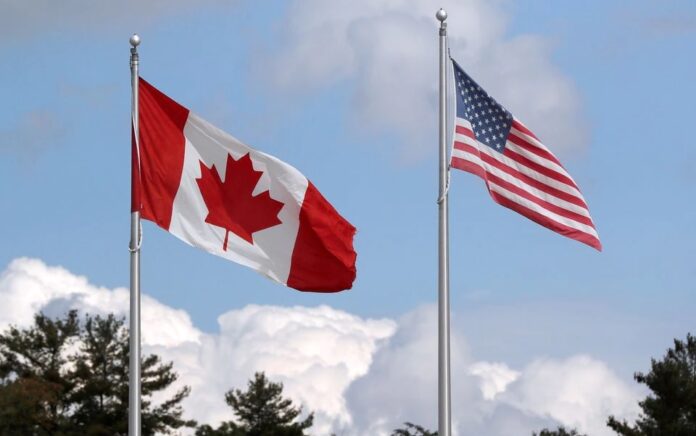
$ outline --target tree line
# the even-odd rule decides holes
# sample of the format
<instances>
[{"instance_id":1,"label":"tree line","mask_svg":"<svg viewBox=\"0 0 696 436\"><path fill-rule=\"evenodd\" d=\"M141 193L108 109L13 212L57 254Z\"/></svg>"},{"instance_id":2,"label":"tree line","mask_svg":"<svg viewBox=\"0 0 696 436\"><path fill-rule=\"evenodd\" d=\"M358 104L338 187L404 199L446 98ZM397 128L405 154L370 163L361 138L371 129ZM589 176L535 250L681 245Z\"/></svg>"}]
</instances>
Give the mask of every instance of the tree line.
<instances>
[{"instance_id":1,"label":"tree line","mask_svg":"<svg viewBox=\"0 0 696 436\"><path fill-rule=\"evenodd\" d=\"M123 317L86 315L81 319L75 310L62 317L52 318L40 313L35 315L33 324L26 328L11 326L0 334L0 436L126 436L128 429L128 372L129 355L128 332ZM163 362L158 356L150 354L142 357L142 426L144 435L169 434L188 428L198 436L304 436L313 424L314 414L294 405L292 400L283 396L283 385L268 379L264 373L256 373L244 389L230 389L223 398L236 417L215 427L185 418L182 402L190 393L190 387L182 387L157 404L153 403L152 396L169 388L178 378L171 362ZM652 359L650 372L634 374L635 381L647 386L651 392L639 405L642 412L634 424L610 416L606 424L619 436L696 436L696 338L689 333L684 341L675 339L674 345L661 360ZM406 421L402 427L393 430L392 436L437 436L436 432ZM573 429L559 427L555 429L544 429L532 436L586 436Z\"/></svg>"}]
</instances>

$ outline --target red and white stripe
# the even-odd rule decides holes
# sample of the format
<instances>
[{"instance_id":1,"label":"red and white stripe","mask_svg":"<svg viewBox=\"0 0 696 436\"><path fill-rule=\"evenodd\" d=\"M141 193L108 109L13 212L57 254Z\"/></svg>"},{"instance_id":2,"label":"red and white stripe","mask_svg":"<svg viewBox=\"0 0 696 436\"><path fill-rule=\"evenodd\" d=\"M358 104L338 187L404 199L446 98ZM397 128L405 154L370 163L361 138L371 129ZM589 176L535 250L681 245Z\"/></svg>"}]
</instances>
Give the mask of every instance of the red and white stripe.
<instances>
[{"instance_id":1,"label":"red and white stripe","mask_svg":"<svg viewBox=\"0 0 696 436\"><path fill-rule=\"evenodd\" d=\"M485 181L491 196L496 202L560 234L579 241L601 251L601 243L585 201L577 185L558 160L538 139L531 131L518 120L514 118L503 154L477 141L469 121L458 117L455 120L455 128L453 146L451 157L451 167L469 172L479 176Z\"/></svg>"}]
</instances>

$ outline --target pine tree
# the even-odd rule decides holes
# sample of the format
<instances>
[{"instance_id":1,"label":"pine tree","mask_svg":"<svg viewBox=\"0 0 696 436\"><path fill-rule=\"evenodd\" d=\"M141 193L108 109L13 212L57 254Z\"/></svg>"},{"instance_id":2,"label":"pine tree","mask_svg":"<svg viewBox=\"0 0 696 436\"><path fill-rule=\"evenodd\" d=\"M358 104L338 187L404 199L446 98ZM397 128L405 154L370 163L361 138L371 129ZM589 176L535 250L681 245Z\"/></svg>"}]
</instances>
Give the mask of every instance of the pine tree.
<instances>
[{"instance_id":1,"label":"pine tree","mask_svg":"<svg viewBox=\"0 0 696 436\"><path fill-rule=\"evenodd\" d=\"M638 372L634 376L636 381L646 385L653 393L639 403L642 410L642 414L633 426L624 421L619 421L611 415L607 425L620 435L629 436L691 436L696 435L696 337L688 333L686 341L674 340L674 348L669 349L663 359L658 361L652 358L651 369L647 374Z\"/></svg>"},{"instance_id":2,"label":"pine tree","mask_svg":"<svg viewBox=\"0 0 696 436\"><path fill-rule=\"evenodd\" d=\"M123 319L117 319L112 314L105 317L87 317L84 325L81 344L81 353L74 357L75 368L70 375L81 388L71 397L77 408L71 418L80 427L84 434L92 436L103 435L127 434L128 415L129 337ZM194 426L195 422L182 420L181 402L190 392L189 387L183 387L171 398L154 407L150 399L153 393L166 389L178 378L171 363L163 364L157 355L148 355L141 361L142 431L145 435L166 433L184 426Z\"/></svg>"},{"instance_id":3,"label":"pine tree","mask_svg":"<svg viewBox=\"0 0 696 436\"><path fill-rule=\"evenodd\" d=\"M36 315L34 325L26 329L12 327L0 336L0 435L57 436L72 436L127 435L128 415L128 370L129 360L128 333L123 319L113 317L87 316L81 326L76 311L71 311L62 319L53 320L42 314ZM143 397L142 426L144 435L165 434L184 426L194 426L195 422L182 420L181 403L190 390L184 387L163 403L154 406L150 399L153 393L167 389L177 378L171 363L162 363L156 355L148 355L142 361L142 393Z\"/></svg>"},{"instance_id":4,"label":"pine tree","mask_svg":"<svg viewBox=\"0 0 696 436\"><path fill-rule=\"evenodd\" d=\"M562 426L554 430L545 429L538 433L533 433L533 436L586 436L580 434L577 430L573 429L568 430Z\"/></svg>"},{"instance_id":5,"label":"pine tree","mask_svg":"<svg viewBox=\"0 0 696 436\"><path fill-rule=\"evenodd\" d=\"M405 422L404 427L400 428L394 430L391 436L437 436L439 432L434 432L430 431L419 425L414 424L409 422Z\"/></svg>"},{"instance_id":6,"label":"pine tree","mask_svg":"<svg viewBox=\"0 0 696 436\"><path fill-rule=\"evenodd\" d=\"M283 383L275 383L268 380L264 373L256 373L253 379L248 382L248 387L245 392L238 389L228 391L225 396L226 403L233 409L239 423L225 422L217 430L207 425L199 427L195 436L305 436L304 431L313 425L313 413L309 414L304 420L296 421L302 412L301 408L293 407L292 400L282 397Z\"/></svg>"},{"instance_id":7,"label":"pine tree","mask_svg":"<svg viewBox=\"0 0 696 436\"><path fill-rule=\"evenodd\" d=\"M246 431L233 422L223 422L217 429L213 429L210 425L203 425L198 427L196 431L195 436L247 436Z\"/></svg>"},{"instance_id":8,"label":"pine tree","mask_svg":"<svg viewBox=\"0 0 696 436\"><path fill-rule=\"evenodd\" d=\"M13 326L0 335L0 434L5 435L19 434L30 435L53 435L70 434L69 410L71 405L69 397L76 387L67 375L67 367L69 359L65 351L78 340L80 331L77 312L71 311L62 319L51 319L42 314L37 314L34 319L34 325L24 330Z\"/></svg>"}]
</instances>

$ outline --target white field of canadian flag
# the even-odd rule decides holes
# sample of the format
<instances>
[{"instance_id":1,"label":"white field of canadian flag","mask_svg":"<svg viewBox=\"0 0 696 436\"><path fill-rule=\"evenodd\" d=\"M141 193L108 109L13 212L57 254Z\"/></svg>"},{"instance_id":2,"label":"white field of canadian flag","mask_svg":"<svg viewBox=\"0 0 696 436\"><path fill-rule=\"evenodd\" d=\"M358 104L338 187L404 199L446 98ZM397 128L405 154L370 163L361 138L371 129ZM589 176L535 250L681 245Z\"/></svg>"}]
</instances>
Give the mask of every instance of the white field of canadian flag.
<instances>
[{"instance_id":1,"label":"white field of canadian flag","mask_svg":"<svg viewBox=\"0 0 696 436\"><path fill-rule=\"evenodd\" d=\"M255 270L271 279L301 291L334 292L351 288L356 274L353 239L356 229L335 210L306 177L293 167L270 155L257 151L197 116L159 91L141 78L139 84L139 139L133 146L133 210L139 210L143 219L150 220L187 243Z\"/></svg>"}]
</instances>

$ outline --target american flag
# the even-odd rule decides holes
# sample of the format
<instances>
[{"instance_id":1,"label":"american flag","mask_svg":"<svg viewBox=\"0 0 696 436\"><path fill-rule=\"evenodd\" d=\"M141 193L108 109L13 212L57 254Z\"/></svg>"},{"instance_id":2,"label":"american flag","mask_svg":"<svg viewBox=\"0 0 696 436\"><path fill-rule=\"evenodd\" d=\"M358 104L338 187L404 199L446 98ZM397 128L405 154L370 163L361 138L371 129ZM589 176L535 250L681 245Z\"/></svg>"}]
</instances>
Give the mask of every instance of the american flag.
<instances>
[{"instance_id":1,"label":"american flag","mask_svg":"<svg viewBox=\"0 0 696 436\"><path fill-rule=\"evenodd\" d=\"M558 160L534 134L468 76L458 64L453 61L456 99L455 129L451 157L451 167L475 174L484 180L494 201L558 233L586 244L601 251L601 244L586 203L577 185Z\"/></svg>"}]
</instances>

